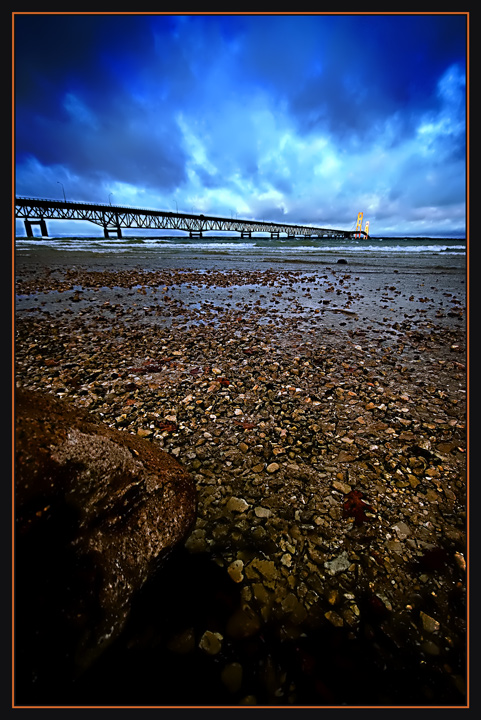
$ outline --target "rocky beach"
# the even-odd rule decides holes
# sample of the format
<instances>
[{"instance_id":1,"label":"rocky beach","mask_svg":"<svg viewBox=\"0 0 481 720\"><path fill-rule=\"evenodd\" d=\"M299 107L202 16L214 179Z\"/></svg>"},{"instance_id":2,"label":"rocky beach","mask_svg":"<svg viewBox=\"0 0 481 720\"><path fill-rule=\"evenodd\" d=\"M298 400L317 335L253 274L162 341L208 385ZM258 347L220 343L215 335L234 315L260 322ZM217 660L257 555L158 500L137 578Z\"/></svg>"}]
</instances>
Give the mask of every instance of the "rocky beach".
<instances>
[{"instance_id":1,"label":"rocky beach","mask_svg":"<svg viewBox=\"0 0 481 720\"><path fill-rule=\"evenodd\" d=\"M465 706L467 679L467 423L466 290L464 274L438 271L423 275L394 265L370 274L346 261L320 265L314 270L267 266L255 269L180 267L147 269L120 262L100 265L81 259L56 263L21 254L16 258L15 383L24 392L41 390L67 402L111 429L143 438L176 459L195 481L197 517L188 535L134 598L128 622L119 637L76 682L38 687L25 667L17 666L18 704L141 706Z\"/></svg>"}]
</instances>

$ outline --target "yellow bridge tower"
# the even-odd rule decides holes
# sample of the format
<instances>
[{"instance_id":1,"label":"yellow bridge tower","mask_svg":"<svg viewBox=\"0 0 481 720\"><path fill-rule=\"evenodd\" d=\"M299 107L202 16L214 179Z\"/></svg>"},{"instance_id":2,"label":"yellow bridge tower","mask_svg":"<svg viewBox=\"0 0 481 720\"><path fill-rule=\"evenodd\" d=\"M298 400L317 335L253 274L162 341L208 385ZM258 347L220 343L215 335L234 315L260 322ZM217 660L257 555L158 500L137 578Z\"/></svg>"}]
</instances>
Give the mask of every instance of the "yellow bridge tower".
<instances>
[{"instance_id":1,"label":"yellow bridge tower","mask_svg":"<svg viewBox=\"0 0 481 720\"><path fill-rule=\"evenodd\" d=\"M357 238L361 238L362 236L362 230L363 212L359 212L358 214L355 232L354 237ZM365 225L364 232L367 238L369 235L369 221L366 221Z\"/></svg>"},{"instance_id":2,"label":"yellow bridge tower","mask_svg":"<svg viewBox=\"0 0 481 720\"><path fill-rule=\"evenodd\" d=\"M358 214L356 226L355 233L354 237L361 237L362 224L363 216L363 212L359 212Z\"/></svg>"}]
</instances>

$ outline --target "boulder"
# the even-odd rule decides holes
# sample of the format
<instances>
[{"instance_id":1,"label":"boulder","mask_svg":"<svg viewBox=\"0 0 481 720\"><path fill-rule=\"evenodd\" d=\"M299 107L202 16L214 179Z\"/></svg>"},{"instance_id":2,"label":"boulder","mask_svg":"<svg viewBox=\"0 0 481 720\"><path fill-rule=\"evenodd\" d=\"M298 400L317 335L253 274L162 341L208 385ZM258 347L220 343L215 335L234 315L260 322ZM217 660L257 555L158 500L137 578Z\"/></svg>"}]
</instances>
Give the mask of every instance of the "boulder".
<instances>
[{"instance_id":1,"label":"boulder","mask_svg":"<svg viewBox=\"0 0 481 720\"><path fill-rule=\"evenodd\" d=\"M178 461L147 440L102 424L86 411L72 406L50 394L18 389L15 400L15 525L14 548L15 572L15 645L18 677L25 683L60 682L78 678L120 633L126 622L134 596L159 569L172 550L187 538L196 518L196 494L193 479Z\"/></svg>"}]
</instances>

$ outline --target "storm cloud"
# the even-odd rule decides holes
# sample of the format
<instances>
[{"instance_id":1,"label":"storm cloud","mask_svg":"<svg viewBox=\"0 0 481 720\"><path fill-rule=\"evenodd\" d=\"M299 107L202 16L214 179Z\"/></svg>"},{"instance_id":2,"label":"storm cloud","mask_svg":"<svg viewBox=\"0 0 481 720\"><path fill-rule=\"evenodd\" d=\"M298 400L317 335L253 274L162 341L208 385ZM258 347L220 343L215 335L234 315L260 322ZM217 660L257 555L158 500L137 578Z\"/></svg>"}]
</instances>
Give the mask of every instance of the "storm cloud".
<instances>
[{"instance_id":1,"label":"storm cloud","mask_svg":"<svg viewBox=\"0 0 481 720\"><path fill-rule=\"evenodd\" d=\"M419 234L464 236L466 204L466 74L467 14L375 15L219 15L25 14L15 15L14 40L16 195L59 198L63 187L68 199L131 205L181 211L350 228L362 210L373 235Z\"/></svg>"}]
</instances>

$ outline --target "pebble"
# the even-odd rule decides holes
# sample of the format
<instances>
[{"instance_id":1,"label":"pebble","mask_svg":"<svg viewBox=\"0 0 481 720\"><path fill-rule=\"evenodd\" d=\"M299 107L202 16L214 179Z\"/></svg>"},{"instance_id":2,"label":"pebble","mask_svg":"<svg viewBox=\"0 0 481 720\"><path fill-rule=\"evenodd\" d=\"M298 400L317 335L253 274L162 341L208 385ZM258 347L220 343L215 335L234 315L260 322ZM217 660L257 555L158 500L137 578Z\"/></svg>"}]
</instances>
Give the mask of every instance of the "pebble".
<instances>
[{"instance_id":1,"label":"pebble","mask_svg":"<svg viewBox=\"0 0 481 720\"><path fill-rule=\"evenodd\" d=\"M244 499L236 497L231 497L228 501L226 506L227 510L233 512L242 513L246 511L249 507L249 503L247 503Z\"/></svg>"},{"instance_id":2,"label":"pebble","mask_svg":"<svg viewBox=\"0 0 481 720\"><path fill-rule=\"evenodd\" d=\"M395 531L399 538L400 539L404 539L408 537L411 533L411 531L407 524L403 522L400 522L393 526L393 530Z\"/></svg>"},{"instance_id":3,"label":"pebble","mask_svg":"<svg viewBox=\"0 0 481 720\"><path fill-rule=\"evenodd\" d=\"M440 627L439 622L422 611L421 610L420 616L422 623L423 629L430 633L436 632Z\"/></svg>"},{"instance_id":4,"label":"pebble","mask_svg":"<svg viewBox=\"0 0 481 720\"><path fill-rule=\"evenodd\" d=\"M276 472L280 469L280 465L276 462L271 462L273 463L268 464L266 468L266 471L271 474Z\"/></svg>"},{"instance_id":5,"label":"pebble","mask_svg":"<svg viewBox=\"0 0 481 720\"><path fill-rule=\"evenodd\" d=\"M241 664L237 662L232 662L224 667L221 673L221 678L223 683L231 693L237 693L240 689L242 685L243 673L243 668Z\"/></svg>"},{"instance_id":6,"label":"pebble","mask_svg":"<svg viewBox=\"0 0 481 720\"><path fill-rule=\"evenodd\" d=\"M351 563L346 550L337 557L331 560L324 563L324 566L329 574L333 575L346 570L350 567Z\"/></svg>"},{"instance_id":7,"label":"pebble","mask_svg":"<svg viewBox=\"0 0 481 720\"><path fill-rule=\"evenodd\" d=\"M440 654L440 649L438 645L437 646L434 642L427 640L429 641L424 641L421 645L421 647L422 651L431 656L436 656Z\"/></svg>"},{"instance_id":8,"label":"pebble","mask_svg":"<svg viewBox=\"0 0 481 720\"><path fill-rule=\"evenodd\" d=\"M244 578L243 571L244 564L242 560L236 560L229 564L227 570L229 575L235 583L240 583Z\"/></svg>"},{"instance_id":9,"label":"pebble","mask_svg":"<svg viewBox=\"0 0 481 720\"><path fill-rule=\"evenodd\" d=\"M187 654L193 652L195 647L195 634L193 628L189 628L170 639L167 646L169 650L177 654Z\"/></svg>"},{"instance_id":10,"label":"pebble","mask_svg":"<svg viewBox=\"0 0 481 720\"><path fill-rule=\"evenodd\" d=\"M326 623L356 636L366 612L375 629L377 616L388 638L406 618L410 646L428 655L441 692L464 685L441 667L444 633L457 648L463 645L462 612L451 605L453 587L464 593L466 581L466 381L464 365L455 361L465 347L465 332L455 317L436 319L399 309L384 321L377 310L370 320L331 311L336 304L323 302L334 296L362 307L363 282L326 268L309 279L311 293L319 287L321 313L310 312L300 272L148 271L124 269L113 272L70 268L28 274L19 266L18 292L33 299L34 311L19 303L16 321L16 383L46 390L89 409L106 423L146 437L172 454L194 474L198 490L198 519L184 547L193 555L211 554L243 600L229 611L222 633L204 632L200 641L203 654L222 658L228 642L253 640L263 625L274 618L273 634L290 640ZM264 696L246 685L247 666L234 660L221 680L231 693L242 691L245 699ZM345 495L357 489L373 509L359 524L342 512ZM448 558L439 570L423 567L425 552L438 546L442 537ZM191 624L173 641L177 653L192 652ZM401 667L389 639L378 651L388 665ZM403 292L400 273L389 286L399 286L399 303ZM75 286L82 287L73 304L68 300ZM414 307L416 294L401 301ZM141 286L143 306L134 304ZM379 286L377 296L394 291ZM362 586L370 602L357 596Z\"/></svg>"},{"instance_id":11,"label":"pebble","mask_svg":"<svg viewBox=\"0 0 481 720\"><path fill-rule=\"evenodd\" d=\"M336 627L341 627L345 624L343 619L337 612L330 610L331 611L327 611L324 615L329 622Z\"/></svg>"},{"instance_id":12,"label":"pebble","mask_svg":"<svg viewBox=\"0 0 481 720\"><path fill-rule=\"evenodd\" d=\"M263 507L260 506L256 507L254 511L256 516L260 518L266 518L271 517L273 513L270 509Z\"/></svg>"},{"instance_id":13,"label":"pebble","mask_svg":"<svg viewBox=\"0 0 481 720\"><path fill-rule=\"evenodd\" d=\"M346 483L335 480L332 485L336 489L345 494L347 494L352 491L352 487Z\"/></svg>"},{"instance_id":14,"label":"pebble","mask_svg":"<svg viewBox=\"0 0 481 720\"><path fill-rule=\"evenodd\" d=\"M215 655L219 653L222 647L223 636L219 633L206 630L202 636L199 642L199 647L203 650L210 655Z\"/></svg>"}]
</instances>

